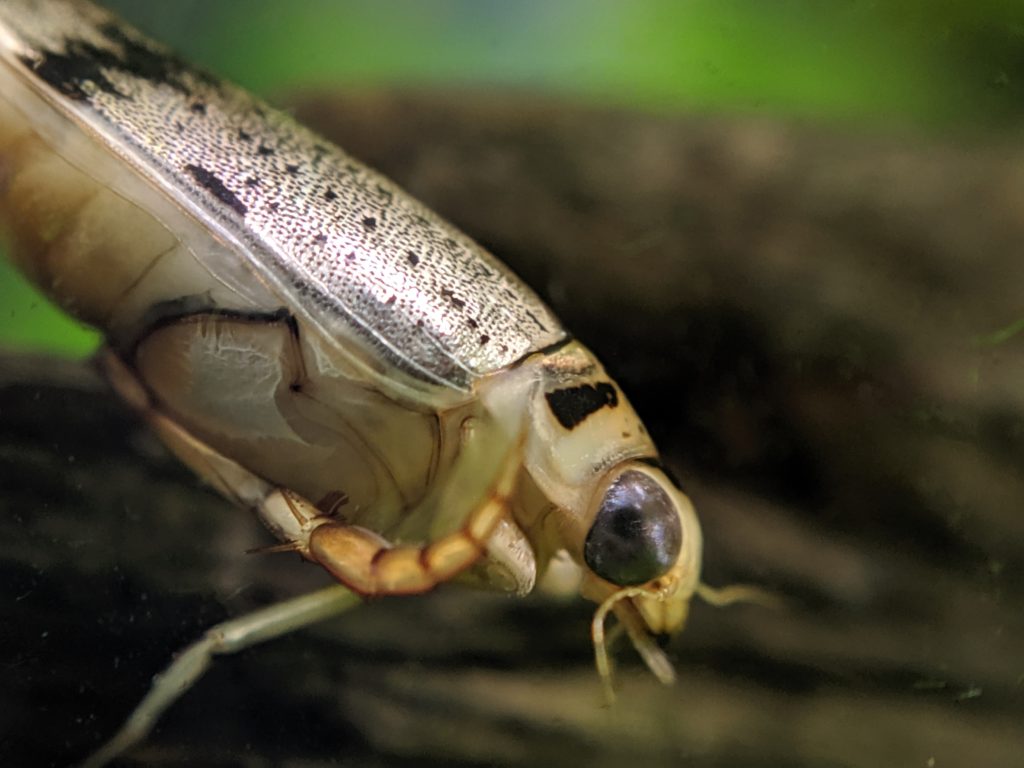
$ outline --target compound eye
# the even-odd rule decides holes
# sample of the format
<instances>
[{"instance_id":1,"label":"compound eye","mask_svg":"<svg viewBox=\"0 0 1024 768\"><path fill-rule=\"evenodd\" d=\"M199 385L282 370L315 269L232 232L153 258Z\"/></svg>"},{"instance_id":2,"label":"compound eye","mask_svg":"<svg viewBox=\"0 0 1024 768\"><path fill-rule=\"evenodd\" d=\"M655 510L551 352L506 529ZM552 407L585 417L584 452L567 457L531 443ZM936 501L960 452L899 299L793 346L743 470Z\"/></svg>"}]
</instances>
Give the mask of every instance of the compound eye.
<instances>
[{"instance_id":1,"label":"compound eye","mask_svg":"<svg viewBox=\"0 0 1024 768\"><path fill-rule=\"evenodd\" d=\"M642 472L626 471L606 491L584 545L584 559L589 568L600 577L619 586L631 586L643 584L664 574L675 564L681 550L682 533L679 515L670 497L655 479Z\"/></svg>"}]
</instances>

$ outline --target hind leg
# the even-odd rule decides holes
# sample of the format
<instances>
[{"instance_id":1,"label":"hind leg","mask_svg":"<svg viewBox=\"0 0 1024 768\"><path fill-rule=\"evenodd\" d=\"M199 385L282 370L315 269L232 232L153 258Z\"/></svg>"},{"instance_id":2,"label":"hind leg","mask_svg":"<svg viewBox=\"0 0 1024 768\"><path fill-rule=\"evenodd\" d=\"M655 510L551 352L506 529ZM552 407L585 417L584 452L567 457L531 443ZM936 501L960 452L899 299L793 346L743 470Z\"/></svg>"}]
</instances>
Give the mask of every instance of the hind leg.
<instances>
[{"instance_id":1,"label":"hind leg","mask_svg":"<svg viewBox=\"0 0 1024 768\"><path fill-rule=\"evenodd\" d=\"M362 602L357 595L339 584L312 593L280 602L214 626L205 632L203 637L177 654L171 664L154 678L151 689L112 738L82 763L83 768L99 768L132 748L144 739L164 712L200 679L216 655L230 654L341 614Z\"/></svg>"}]
</instances>

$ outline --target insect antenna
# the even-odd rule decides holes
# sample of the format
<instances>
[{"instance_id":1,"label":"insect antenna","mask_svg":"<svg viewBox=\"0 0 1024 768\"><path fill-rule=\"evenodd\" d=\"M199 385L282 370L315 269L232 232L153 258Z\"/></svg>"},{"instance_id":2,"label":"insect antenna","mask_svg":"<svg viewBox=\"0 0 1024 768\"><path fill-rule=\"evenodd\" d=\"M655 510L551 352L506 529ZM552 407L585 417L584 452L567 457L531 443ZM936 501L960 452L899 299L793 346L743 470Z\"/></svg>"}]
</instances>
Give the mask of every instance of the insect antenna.
<instances>
[{"instance_id":1,"label":"insect antenna","mask_svg":"<svg viewBox=\"0 0 1024 768\"><path fill-rule=\"evenodd\" d=\"M778 595L770 591L757 586L745 584L735 584L716 588L700 582L695 590L696 594L707 603L716 607L723 607L739 603L746 603L755 604L774 609L780 609L785 607L786 601Z\"/></svg>"}]
</instances>

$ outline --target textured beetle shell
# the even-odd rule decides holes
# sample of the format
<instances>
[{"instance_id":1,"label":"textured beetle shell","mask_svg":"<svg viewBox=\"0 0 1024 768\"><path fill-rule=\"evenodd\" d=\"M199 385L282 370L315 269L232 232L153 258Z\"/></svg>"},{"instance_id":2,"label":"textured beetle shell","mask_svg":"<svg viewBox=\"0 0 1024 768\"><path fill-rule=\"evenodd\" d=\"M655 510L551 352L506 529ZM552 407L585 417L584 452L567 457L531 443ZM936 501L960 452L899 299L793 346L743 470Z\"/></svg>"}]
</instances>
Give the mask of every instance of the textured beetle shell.
<instances>
[{"instance_id":1,"label":"textured beetle shell","mask_svg":"<svg viewBox=\"0 0 1024 768\"><path fill-rule=\"evenodd\" d=\"M499 370L566 337L558 321L536 295L495 258L385 178L237 88L189 68L175 56L96 6L76 0L4 0L0 5L0 54L28 73L47 100L97 134L115 151L228 241L236 243L256 273L293 309L298 308L329 335L357 336L378 357L422 380L467 390L477 377Z\"/></svg>"}]
</instances>

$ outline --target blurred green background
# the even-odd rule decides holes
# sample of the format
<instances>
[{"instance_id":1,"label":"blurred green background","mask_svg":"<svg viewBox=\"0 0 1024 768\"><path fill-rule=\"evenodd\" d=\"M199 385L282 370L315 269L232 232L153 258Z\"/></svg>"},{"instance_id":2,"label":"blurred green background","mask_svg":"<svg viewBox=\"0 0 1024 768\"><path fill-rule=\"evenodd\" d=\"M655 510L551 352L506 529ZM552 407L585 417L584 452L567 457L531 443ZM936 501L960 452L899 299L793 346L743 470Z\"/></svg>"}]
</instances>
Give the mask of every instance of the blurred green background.
<instances>
[{"instance_id":1,"label":"blurred green background","mask_svg":"<svg viewBox=\"0 0 1024 768\"><path fill-rule=\"evenodd\" d=\"M953 135L1012 132L1024 123L1024 4L1019 0L646 0L342 0L182 0L173 3L148 0L121 0L107 4L204 67L270 97L302 86L503 87L598 104L657 111L753 113L841 123L854 130ZM48 306L0 258L0 348L29 348L71 355L87 355L97 338Z\"/></svg>"}]
</instances>

